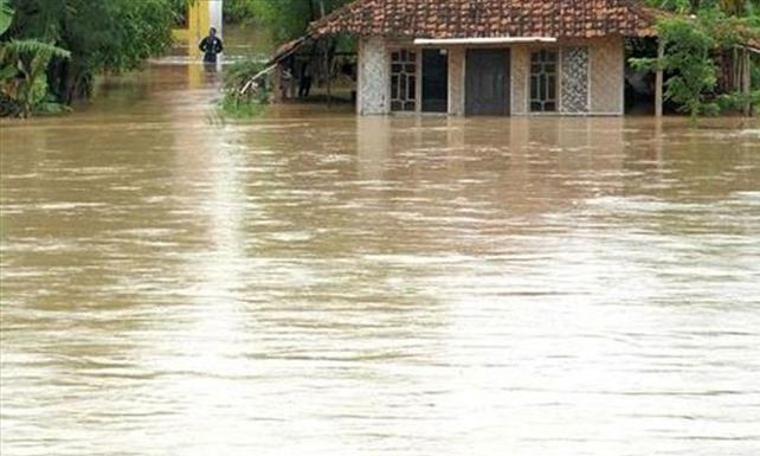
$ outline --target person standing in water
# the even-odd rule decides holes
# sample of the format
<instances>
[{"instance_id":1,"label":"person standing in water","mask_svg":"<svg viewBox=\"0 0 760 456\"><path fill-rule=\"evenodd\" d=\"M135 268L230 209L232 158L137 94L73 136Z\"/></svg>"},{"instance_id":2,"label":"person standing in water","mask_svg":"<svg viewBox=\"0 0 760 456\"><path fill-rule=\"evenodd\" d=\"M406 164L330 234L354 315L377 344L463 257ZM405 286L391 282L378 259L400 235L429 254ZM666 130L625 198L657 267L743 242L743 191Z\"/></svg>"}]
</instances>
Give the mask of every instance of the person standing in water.
<instances>
[{"instance_id":1,"label":"person standing in water","mask_svg":"<svg viewBox=\"0 0 760 456\"><path fill-rule=\"evenodd\" d=\"M217 31L213 26L209 32L209 36L205 37L200 43L199 48L204 54L204 63L211 64L216 64L217 60L217 55L223 51L223 43L221 39L216 36Z\"/></svg>"}]
</instances>

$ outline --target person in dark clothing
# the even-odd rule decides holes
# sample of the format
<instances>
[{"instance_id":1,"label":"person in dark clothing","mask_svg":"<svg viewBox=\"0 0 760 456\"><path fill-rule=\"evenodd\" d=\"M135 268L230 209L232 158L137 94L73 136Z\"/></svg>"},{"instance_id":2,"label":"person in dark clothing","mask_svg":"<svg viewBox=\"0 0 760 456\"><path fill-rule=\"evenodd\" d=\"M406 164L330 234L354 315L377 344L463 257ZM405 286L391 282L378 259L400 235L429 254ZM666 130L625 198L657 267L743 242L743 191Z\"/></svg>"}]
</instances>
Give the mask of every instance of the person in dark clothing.
<instances>
[{"instance_id":1,"label":"person in dark clothing","mask_svg":"<svg viewBox=\"0 0 760 456\"><path fill-rule=\"evenodd\" d=\"M217 55L223 51L223 43L221 39L216 36L217 30L212 27L209 32L209 36L205 37L200 43L199 48L204 54L204 63L215 64L217 61Z\"/></svg>"},{"instance_id":2,"label":"person in dark clothing","mask_svg":"<svg viewBox=\"0 0 760 456\"><path fill-rule=\"evenodd\" d=\"M299 92L298 94L299 98L307 98L309 95L312 83L312 78L310 69L310 65L308 62L303 64L301 76L299 83Z\"/></svg>"}]
</instances>

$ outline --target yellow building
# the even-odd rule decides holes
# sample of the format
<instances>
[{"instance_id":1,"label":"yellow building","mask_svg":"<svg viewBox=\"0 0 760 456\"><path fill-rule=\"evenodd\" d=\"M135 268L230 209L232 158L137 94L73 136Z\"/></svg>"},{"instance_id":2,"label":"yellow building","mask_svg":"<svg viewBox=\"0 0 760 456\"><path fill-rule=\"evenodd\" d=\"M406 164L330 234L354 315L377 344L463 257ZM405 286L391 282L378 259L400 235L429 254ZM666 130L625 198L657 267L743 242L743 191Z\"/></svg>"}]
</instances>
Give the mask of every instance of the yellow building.
<instances>
[{"instance_id":1,"label":"yellow building","mask_svg":"<svg viewBox=\"0 0 760 456\"><path fill-rule=\"evenodd\" d=\"M184 27L173 30L174 40L187 46L188 55L194 63L196 60L199 64L187 64L188 79L190 88L202 87L206 83L204 67L200 66L201 52L198 45L203 38L207 36L211 27L216 28L220 38L223 32L223 0L194 0L190 5L186 14ZM220 58L218 65L222 64Z\"/></svg>"},{"instance_id":2,"label":"yellow building","mask_svg":"<svg viewBox=\"0 0 760 456\"><path fill-rule=\"evenodd\" d=\"M219 36L222 36L223 30L223 0L196 0L190 4L186 16L186 27L173 30L175 39L180 42L185 42L189 45L191 49L197 49L196 44L208 34L210 28L213 27L217 29Z\"/></svg>"}]
</instances>

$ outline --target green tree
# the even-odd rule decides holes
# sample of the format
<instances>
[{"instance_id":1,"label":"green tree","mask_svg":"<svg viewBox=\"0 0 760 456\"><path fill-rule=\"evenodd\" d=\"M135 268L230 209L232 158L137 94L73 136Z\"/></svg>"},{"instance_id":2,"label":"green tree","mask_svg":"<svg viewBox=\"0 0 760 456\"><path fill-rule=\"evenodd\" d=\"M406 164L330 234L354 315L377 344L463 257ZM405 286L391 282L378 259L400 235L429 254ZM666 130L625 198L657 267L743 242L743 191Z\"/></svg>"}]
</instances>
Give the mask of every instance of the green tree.
<instances>
[{"instance_id":1,"label":"green tree","mask_svg":"<svg viewBox=\"0 0 760 456\"><path fill-rule=\"evenodd\" d=\"M747 102L747 97L735 93L718 96L715 92L720 72L715 59L719 57L729 64L735 75L742 62L742 46L760 39L760 0L648 0L649 5L675 13L658 21L658 34L665 46L665 56L661 59L632 59L633 66L650 70L660 69L672 75L666 83L665 98L678 103L683 111L689 112L693 116L716 113L722 108L735 108ZM760 94L751 93L748 101L756 100ZM752 86L758 89L756 80Z\"/></svg>"},{"instance_id":2,"label":"green tree","mask_svg":"<svg viewBox=\"0 0 760 456\"><path fill-rule=\"evenodd\" d=\"M318 19L351 1L352 0L241 0L248 3L259 22L269 27L276 41L285 41L295 38L304 34L310 22Z\"/></svg>"},{"instance_id":3,"label":"green tree","mask_svg":"<svg viewBox=\"0 0 760 456\"><path fill-rule=\"evenodd\" d=\"M162 53L171 43L171 29L176 17L171 0L0 0L10 9L15 10L7 30L0 34L0 46L6 47L15 40L34 40L66 50L67 54L53 53L46 65L47 89L54 99L63 103L69 103L75 98L88 96L91 91L94 74L105 72L119 72L137 68L145 59ZM4 16L0 16L0 25Z\"/></svg>"},{"instance_id":4,"label":"green tree","mask_svg":"<svg viewBox=\"0 0 760 456\"><path fill-rule=\"evenodd\" d=\"M718 9L729 15L743 16L757 14L760 10L760 0L646 0L650 6L668 11L683 13L690 13L694 14L701 11Z\"/></svg>"},{"instance_id":5,"label":"green tree","mask_svg":"<svg viewBox=\"0 0 760 456\"><path fill-rule=\"evenodd\" d=\"M256 15L253 5L253 3L248 0L225 0L223 6L224 22L232 24L243 24L254 20Z\"/></svg>"},{"instance_id":6,"label":"green tree","mask_svg":"<svg viewBox=\"0 0 760 456\"><path fill-rule=\"evenodd\" d=\"M714 89L717 83L717 68L710 55L715 43L712 37L701 27L696 27L694 21L679 17L662 21L658 24L658 34L660 39L664 41L665 49L665 56L661 59L633 59L634 66L643 69L656 69L673 73L666 83L665 98L677 103L694 118L702 114L713 114L717 109L717 105L706 101L705 94Z\"/></svg>"}]
</instances>

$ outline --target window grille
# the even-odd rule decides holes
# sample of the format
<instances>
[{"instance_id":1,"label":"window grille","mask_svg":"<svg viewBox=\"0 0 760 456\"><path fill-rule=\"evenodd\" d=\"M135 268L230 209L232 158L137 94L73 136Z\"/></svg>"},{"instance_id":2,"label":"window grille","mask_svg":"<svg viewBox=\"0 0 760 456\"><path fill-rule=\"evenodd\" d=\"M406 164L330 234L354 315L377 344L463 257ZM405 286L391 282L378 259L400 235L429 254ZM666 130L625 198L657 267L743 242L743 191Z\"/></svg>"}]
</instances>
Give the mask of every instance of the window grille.
<instances>
[{"instance_id":1,"label":"window grille","mask_svg":"<svg viewBox=\"0 0 760 456\"><path fill-rule=\"evenodd\" d=\"M531 54L530 89L530 107L532 112L553 112L557 111L557 92L558 52L545 49Z\"/></svg>"},{"instance_id":2,"label":"window grille","mask_svg":"<svg viewBox=\"0 0 760 456\"><path fill-rule=\"evenodd\" d=\"M417 57L416 52L407 50L398 50L391 53L391 111L416 111L416 101Z\"/></svg>"}]
</instances>

